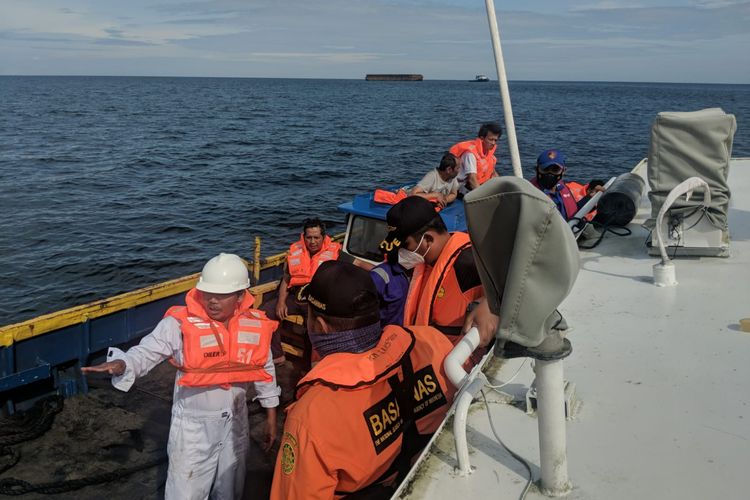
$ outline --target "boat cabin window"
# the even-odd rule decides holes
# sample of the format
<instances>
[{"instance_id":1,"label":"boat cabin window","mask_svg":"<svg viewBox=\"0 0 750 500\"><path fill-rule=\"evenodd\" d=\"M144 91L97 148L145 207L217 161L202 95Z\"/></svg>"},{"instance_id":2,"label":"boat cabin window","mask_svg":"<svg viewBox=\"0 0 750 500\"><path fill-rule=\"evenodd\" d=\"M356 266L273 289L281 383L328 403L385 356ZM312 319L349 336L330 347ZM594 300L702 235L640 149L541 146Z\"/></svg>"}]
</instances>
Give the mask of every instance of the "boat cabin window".
<instances>
[{"instance_id":1,"label":"boat cabin window","mask_svg":"<svg viewBox=\"0 0 750 500\"><path fill-rule=\"evenodd\" d=\"M378 263L382 261L382 252L379 248L379 244L385 237L387 233L386 225L386 221L361 216L353 215L349 225L345 250L350 254L354 256Z\"/></svg>"}]
</instances>

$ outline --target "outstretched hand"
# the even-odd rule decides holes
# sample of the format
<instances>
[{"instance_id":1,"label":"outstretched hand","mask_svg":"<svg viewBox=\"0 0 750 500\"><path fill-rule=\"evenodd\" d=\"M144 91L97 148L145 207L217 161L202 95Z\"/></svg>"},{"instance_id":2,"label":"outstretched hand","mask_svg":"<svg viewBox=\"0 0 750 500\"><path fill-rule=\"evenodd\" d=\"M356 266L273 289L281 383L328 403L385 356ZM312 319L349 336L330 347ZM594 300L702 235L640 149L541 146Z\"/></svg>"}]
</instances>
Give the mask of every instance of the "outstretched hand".
<instances>
[{"instance_id":1,"label":"outstretched hand","mask_svg":"<svg viewBox=\"0 0 750 500\"><path fill-rule=\"evenodd\" d=\"M117 376L122 375L125 371L126 365L125 361L120 359L111 361L99 364L94 366L82 367L81 370L82 373L107 373L111 375Z\"/></svg>"}]
</instances>

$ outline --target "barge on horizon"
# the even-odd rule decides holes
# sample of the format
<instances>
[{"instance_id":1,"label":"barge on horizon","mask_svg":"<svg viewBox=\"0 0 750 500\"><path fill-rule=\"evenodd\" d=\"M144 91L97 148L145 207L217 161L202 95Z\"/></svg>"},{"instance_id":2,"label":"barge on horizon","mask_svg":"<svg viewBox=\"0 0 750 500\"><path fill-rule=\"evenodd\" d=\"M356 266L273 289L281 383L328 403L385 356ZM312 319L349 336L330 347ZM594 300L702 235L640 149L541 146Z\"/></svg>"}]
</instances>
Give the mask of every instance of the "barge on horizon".
<instances>
[{"instance_id":1,"label":"barge on horizon","mask_svg":"<svg viewBox=\"0 0 750 500\"><path fill-rule=\"evenodd\" d=\"M423 81L423 75L419 74L367 74L365 78L366 81Z\"/></svg>"}]
</instances>

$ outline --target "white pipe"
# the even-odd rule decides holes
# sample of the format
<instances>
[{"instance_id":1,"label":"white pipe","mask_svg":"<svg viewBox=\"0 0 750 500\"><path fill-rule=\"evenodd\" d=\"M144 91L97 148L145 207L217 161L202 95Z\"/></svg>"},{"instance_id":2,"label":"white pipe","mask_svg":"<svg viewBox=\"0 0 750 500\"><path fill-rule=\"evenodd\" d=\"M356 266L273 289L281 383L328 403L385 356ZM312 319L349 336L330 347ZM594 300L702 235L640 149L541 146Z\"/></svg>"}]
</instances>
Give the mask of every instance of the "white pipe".
<instances>
[{"instance_id":1,"label":"white pipe","mask_svg":"<svg viewBox=\"0 0 750 500\"><path fill-rule=\"evenodd\" d=\"M471 473L471 469L466 432L467 417L469 408L475 396L487 382L482 373L468 385L468 387L459 393L454 416L453 429L455 445L458 463L459 475L466 475Z\"/></svg>"},{"instance_id":2,"label":"white pipe","mask_svg":"<svg viewBox=\"0 0 750 500\"><path fill-rule=\"evenodd\" d=\"M503 108L505 124L511 161L514 175L519 178L523 177L513 115L503 57L499 32L493 0L485 0L488 20L491 36Z\"/></svg>"},{"instance_id":3,"label":"white pipe","mask_svg":"<svg viewBox=\"0 0 750 500\"><path fill-rule=\"evenodd\" d=\"M566 448L565 408L564 395L563 364L562 360L548 361L537 360L535 366L538 412L538 421L542 491L547 496L563 496L571 491L572 486L568 479Z\"/></svg>"},{"instance_id":4,"label":"white pipe","mask_svg":"<svg viewBox=\"0 0 750 500\"><path fill-rule=\"evenodd\" d=\"M686 201L689 200L694 189L698 188L702 188L704 192L703 206L707 207L710 206L711 200L710 188L706 181L698 177L690 177L676 186L670 191L660 209L656 219L656 237L662 259L662 264L667 264L669 260L664 243L664 239L661 231L662 221L666 213L671 207L674 202L682 195L686 194Z\"/></svg>"},{"instance_id":5,"label":"white pipe","mask_svg":"<svg viewBox=\"0 0 750 500\"><path fill-rule=\"evenodd\" d=\"M706 207L710 206L711 200L710 188L706 181L698 177L691 177L680 183L671 190L664 201L660 209L656 218L656 240L661 256L661 261L653 266L653 280L655 285L661 287L669 287L677 285L676 274L676 269L673 262L671 262L667 254L663 235L661 230L664 218L667 212L678 198L685 193L687 202L696 188L702 188L704 192L703 206Z\"/></svg>"},{"instance_id":6,"label":"white pipe","mask_svg":"<svg viewBox=\"0 0 750 500\"><path fill-rule=\"evenodd\" d=\"M468 373L464 370L463 365L469 358L474 351L478 348L480 340L479 333L476 327L472 327L446 357L444 364L446 374L455 387L460 389L468 378Z\"/></svg>"},{"instance_id":7,"label":"white pipe","mask_svg":"<svg viewBox=\"0 0 750 500\"><path fill-rule=\"evenodd\" d=\"M600 191L596 193L584 204L568 222L570 227L573 228L595 207L598 202L600 198L604 193ZM615 181L616 177L611 177L610 179L604 186L605 192L611 185Z\"/></svg>"}]
</instances>

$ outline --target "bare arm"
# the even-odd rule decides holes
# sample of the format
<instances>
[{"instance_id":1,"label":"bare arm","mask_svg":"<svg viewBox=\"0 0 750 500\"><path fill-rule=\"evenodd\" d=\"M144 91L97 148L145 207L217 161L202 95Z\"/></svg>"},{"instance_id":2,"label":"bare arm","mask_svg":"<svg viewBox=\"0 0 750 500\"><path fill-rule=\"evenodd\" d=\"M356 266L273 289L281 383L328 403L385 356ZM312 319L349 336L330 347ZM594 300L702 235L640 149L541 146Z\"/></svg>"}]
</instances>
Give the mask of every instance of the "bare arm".
<instances>
[{"instance_id":1,"label":"bare arm","mask_svg":"<svg viewBox=\"0 0 750 500\"><path fill-rule=\"evenodd\" d=\"M289 283L289 279L287 273L287 264L285 264L283 273L283 277L280 285L278 291L278 295L276 307L276 315L280 321L286 318L288 312L286 303L289 293L288 289Z\"/></svg>"},{"instance_id":2,"label":"bare arm","mask_svg":"<svg viewBox=\"0 0 750 500\"><path fill-rule=\"evenodd\" d=\"M444 197L445 202L445 206L453 202L457 198L458 190L454 190Z\"/></svg>"}]
</instances>

